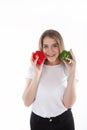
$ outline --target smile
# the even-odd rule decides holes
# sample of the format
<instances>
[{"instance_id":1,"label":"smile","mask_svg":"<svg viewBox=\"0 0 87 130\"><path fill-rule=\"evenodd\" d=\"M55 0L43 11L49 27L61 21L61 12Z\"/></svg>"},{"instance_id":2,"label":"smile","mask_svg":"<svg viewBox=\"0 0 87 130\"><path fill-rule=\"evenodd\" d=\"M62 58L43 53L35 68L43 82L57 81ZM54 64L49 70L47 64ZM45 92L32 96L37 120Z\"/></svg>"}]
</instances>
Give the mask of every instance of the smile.
<instances>
[{"instance_id":1,"label":"smile","mask_svg":"<svg viewBox=\"0 0 87 130\"><path fill-rule=\"evenodd\" d=\"M46 55L49 57L54 57L56 55Z\"/></svg>"}]
</instances>

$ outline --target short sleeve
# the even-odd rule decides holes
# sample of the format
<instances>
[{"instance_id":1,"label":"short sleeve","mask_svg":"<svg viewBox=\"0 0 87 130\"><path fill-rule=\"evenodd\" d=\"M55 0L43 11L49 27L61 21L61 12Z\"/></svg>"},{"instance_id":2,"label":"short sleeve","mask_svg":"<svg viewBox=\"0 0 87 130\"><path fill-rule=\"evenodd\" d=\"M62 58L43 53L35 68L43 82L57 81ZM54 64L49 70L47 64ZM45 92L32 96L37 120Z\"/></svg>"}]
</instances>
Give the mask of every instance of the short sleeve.
<instances>
[{"instance_id":1,"label":"short sleeve","mask_svg":"<svg viewBox=\"0 0 87 130\"><path fill-rule=\"evenodd\" d=\"M76 81L79 81L79 77L77 67L76 68L75 77ZM65 66L64 71L66 76L68 77L68 71L66 67Z\"/></svg>"},{"instance_id":2,"label":"short sleeve","mask_svg":"<svg viewBox=\"0 0 87 130\"><path fill-rule=\"evenodd\" d=\"M75 77L76 81L79 81L79 76L77 67L76 66ZM64 66L64 72L68 79L69 74L67 69L65 65Z\"/></svg>"},{"instance_id":3,"label":"short sleeve","mask_svg":"<svg viewBox=\"0 0 87 130\"><path fill-rule=\"evenodd\" d=\"M34 72L32 67L30 66L27 71L26 76L25 74L25 78L31 78L32 79L34 75Z\"/></svg>"}]
</instances>

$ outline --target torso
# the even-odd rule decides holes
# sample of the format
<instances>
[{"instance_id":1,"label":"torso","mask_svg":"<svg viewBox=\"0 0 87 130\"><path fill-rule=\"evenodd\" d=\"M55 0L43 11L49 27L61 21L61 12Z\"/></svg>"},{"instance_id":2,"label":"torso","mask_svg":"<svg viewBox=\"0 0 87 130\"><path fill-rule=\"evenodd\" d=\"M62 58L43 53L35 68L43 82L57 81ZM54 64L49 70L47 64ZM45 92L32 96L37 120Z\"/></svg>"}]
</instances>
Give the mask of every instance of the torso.
<instances>
[{"instance_id":1,"label":"torso","mask_svg":"<svg viewBox=\"0 0 87 130\"><path fill-rule=\"evenodd\" d=\"M33 112L40 116L45 117L54 117L61 114L62 113L66 110L68 109L66 108L65 107L62 102L64 92L67 85L67 75L65 66L63 64L60 64L52 66L44 65L43 68L39 84L38 85L37 93L36 98L33 104L32 108Z\"/></svg>"}]
</instances>

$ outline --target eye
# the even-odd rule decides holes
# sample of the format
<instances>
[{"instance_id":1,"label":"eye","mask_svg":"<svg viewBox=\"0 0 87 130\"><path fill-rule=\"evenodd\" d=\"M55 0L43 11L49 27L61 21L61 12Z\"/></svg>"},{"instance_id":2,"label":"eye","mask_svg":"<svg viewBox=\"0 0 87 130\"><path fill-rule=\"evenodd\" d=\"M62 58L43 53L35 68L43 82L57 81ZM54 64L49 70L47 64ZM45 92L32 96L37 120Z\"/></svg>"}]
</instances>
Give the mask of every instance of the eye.
<instances>
[{"instance_id":1,"label":"eye","mask_svg":"<svg viewBox=\"0 0 87 130\"><path fill-rule=\"evenodd\" d=\"M48 48L48 46L47 45L43 45L43 48Z\"/></svg>"},{"instance_id":2,"label":"eye","mask_svg":"<svg viewBox=\"0 0 87 130\"><path fill-rule=\"evenodd\" d=\"M58 44L56 43L52 45L54 46L52 47L58 47Z\"/></svg>"}]
</instances>

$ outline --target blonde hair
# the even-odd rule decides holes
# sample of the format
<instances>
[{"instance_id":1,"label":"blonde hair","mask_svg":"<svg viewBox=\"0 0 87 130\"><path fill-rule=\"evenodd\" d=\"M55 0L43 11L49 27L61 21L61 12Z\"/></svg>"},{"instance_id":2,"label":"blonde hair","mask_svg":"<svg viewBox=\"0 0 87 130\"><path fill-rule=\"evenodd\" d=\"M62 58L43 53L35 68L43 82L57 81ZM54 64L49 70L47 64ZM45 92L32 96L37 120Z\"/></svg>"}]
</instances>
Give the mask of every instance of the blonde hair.
<instances>
[{"instance_id":1,"label":"blonde hair","mask_svg":"<svg viewBox=\"0 0 87 130\"><path fill-rule=\"evenodd\" d=\"M65 48L62 36L61 35L58 31L50 29L45 31L44 31L41 36L39 40L39 50L42 51L43 51L43 40L45 37L49 37L55 39L55 41L58 43L59 47L60 54Z\"/></svg>"}]
</instances>

